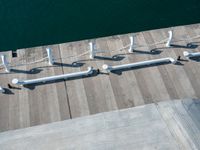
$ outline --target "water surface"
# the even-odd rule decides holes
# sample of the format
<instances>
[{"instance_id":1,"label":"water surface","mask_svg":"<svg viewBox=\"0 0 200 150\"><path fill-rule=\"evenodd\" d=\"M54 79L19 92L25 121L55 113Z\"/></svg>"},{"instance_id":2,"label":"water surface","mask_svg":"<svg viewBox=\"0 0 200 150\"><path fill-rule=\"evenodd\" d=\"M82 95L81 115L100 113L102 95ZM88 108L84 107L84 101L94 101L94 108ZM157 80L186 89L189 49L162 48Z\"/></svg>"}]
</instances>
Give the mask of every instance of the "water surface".
<instances>
[{"instance_id":1,"label":"water surface","mask_svg":"<svg viewBox=\"0 0 200 150\"><path fill-rule=\"evenodd\" d=\"M57 43L65 42L112 35L146 30L180 25L191 24L200 22L200 0L122 0L0 0L0 51L5 50L14 50L20 48L36 46Z\"/></svg>"}]
</instances>

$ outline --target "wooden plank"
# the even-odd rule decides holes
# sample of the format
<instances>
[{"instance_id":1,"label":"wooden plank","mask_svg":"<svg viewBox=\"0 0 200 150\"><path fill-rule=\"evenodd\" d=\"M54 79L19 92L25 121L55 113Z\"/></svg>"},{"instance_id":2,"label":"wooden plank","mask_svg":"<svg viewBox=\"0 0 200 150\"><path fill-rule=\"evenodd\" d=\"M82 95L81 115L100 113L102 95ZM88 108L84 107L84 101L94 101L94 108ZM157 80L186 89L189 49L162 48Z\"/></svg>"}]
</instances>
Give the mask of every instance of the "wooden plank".
<instances>
[{"instance_id":1,"label":"wooden plank","mask_svg":"<svg viewBox=\"0 0 200 150\"><path fill-rule=\"evenodd\" d=\"M107 40L105 39L100 39L96 41L97 45L96 45L98 50L102 50L106 52L102 53L96 54L101 57L100 58L99 61L98 59L95 61L98 61L97 65L98 69L99 68L101 72L101 74L99 74L102 86L103 91L104 89L104 94L108 110L110 111L112 110L116 110L118 109L118 105L117 104L116 99L112 86L109 76L109 74L104 74L102 70L102 66L103 64L107 64L112 61L112 60L104 58L105 57L111 58L108 47L107 42Z\"/></svg>"},{"instance_id":2,"label":"wooden plank","mask_svg":"<svg viewBox=\"0 0 200 150\"><path fill-rule=\"evenodd\" d=\"M94 114L98 113L141 105L170 99L191 98L199 98L200 80L199 61L181 61L182 65L164 65L147 67L132 69L119 73L100 74L85 78L78 78L73 80L61 81L56 81L52 83L40 84L34 87L15 89L10 89L10 94L0 94L0 132L8 130L27 127L47 123ZM183 58L183 51L185 50L197 52L200 51L200 47L192 49L180 47L190 42L194 42L198 45L199 39L183 40L199 35L200 31L200 24L186 26L174 27L174 33L173 44L177 44L177 47L163 48L164 44L151 46L151 43L156 43L168 36L167 32L169 28L136 33L135 42L139 45L144 45L136 48L134 54L127 54L128 49L119 52L119 49L129 44L129 34L96 39L98 49L105 50L105 53L97 53L98 57L93 60L89 60L89 53L79 58L63 58L73 55L79 55L89 50L88 46L89 40L60 44L17 50L18 57L13 59L10 52L2 52L8 54L8 59L13 65L29 63L38 60L47 56L46 51L46 47L52 48L56 63L52 66L48 66L48 62L42 62L14 67L13 73L5 74L4 70L0 69L0 85L6 88L7 84L11 82L13 78L26 79L30 79L73 72L87 70L87 66L92 66L96 69L99 68L102 72L102 64L108 64L113 65L129 63L165 57L172 57L176 59L180 54ZM157 48L163 52L153 56L149 51L154 48ZM79 67L71 65L73 62L82 63ZM112 56L118 56L119 59L112 59Z\"/></svg>"},{"instance_id":3,"label":"wooden plank","mask_svg":"<svg viewBox=\"0 0 200 150\"><path fill-rule=\"evenodd\" d=\"M155 67L151 67L149 72L149 76L151 75L152 82L154 83L153 87L152 88L156 90L158 94L159 94L157 99L154 100L157 101L166 100L168 99L169 101L170 97L164 83L161 75L158 68L161 66ZM144 35L145 40L148 45L152 43L158 43L156 42L160 40L158 39L157 38L154 42L153 36L152 38L151 32L146 32L142 35ZM149 58L152 59L156 59L164 57L160 55L159 56L155 55L151 55L150 53ZM155 49L155 46L149 46L149 49ZM173 64L169 64L167 65L171 65ZM158 30L157 32L159 32Z\"/></svg>"},{"instance_id":4,"label":"wooden plank","mask_svg":"<svg viewBox=\"0 0 200 150\"><path fill-rule=\"evenodd\" d=\"M88 104L89 106L90 114L98 113L107 111L109 110L107 105L107 101L105 95L103 94L105 91L105 89L103 89L102 82L100 79L100 76L96 76L92 77L83 79L83 83L84 83L85 90L87 97ZM92 66L97 69L98 67L99 66L97 61L90 61L89 60L89 65ZM82 47L79 47L79 50L84 49L88 49L88 41L84 41L84 45L83 43ZM87 69L88 64L86 65L84 65L81 69L82 71ZM90 56L86 55L83 59L87 60L88 58Z\"/></svg>"},{"instance_id":5,"label":"wooden plank","mask_svg":"<svg viewBox=\"0 0 200 150\"><path fill-rule=\"evenodd\" d=\"M166 67L169 67L166 65L162 65L158 67L157 68L160 73L160 75L162 79L164 86L165 86L168 93L170 97L170 99L179 99L178 95L177 90L172 79L170 77L167 71L166 72ZM161 30L158 30L158 33L156 29L152 34L151 32L152 37L154 40L154 42L158 42L163 40L168 38L167 37L163 32L162 32L162 28ZM155 45L155 49L160 51L161 53L156 57L168 57L168 55L166 55L166 51L169 49L165 47L165 43L161 43L163 44Z\"/></svg>"},{"instance_id":6,"label":"wooden plank","mask_svg":"<svg viewBox=\"0 0 200 150\"><path fill-rule=\"evenodd\" d=\"M120 84L118 79L118 75L111 73L108 75L108 79L110 83L110 85L112 89L115 100L115 108L121 108L125 107L124 102L121 100L126 98L124 98L125 94L123 94L123 91ZM113 55L110 52L110 48L109 43L111 42L108 42L108 38L106 39L102 42L101 47L104 49L102 50L106 50L106 53L103 55L106 57L112 58ZM111 65L115 63L111 60L107 60L109 59L102 61L106 64L111 64Z\"/></svg>"},{"instance_id":7,"label":"wooden plank","mask_svg":"<svg viewBox=\"0 0 200 150\"><path fill-rule=\"evenodd\" d=\"M166 65L166 70L168 73L170 77L174 83L174 85L176 88L178 94L180 98L195 97L195 93L191 84L191 83L188 78L182 66L180 65L168 65L167 67ZM177 49L171 48L170 49L166 51L166 56L170 57L177 58L179 54L179 52L177 52ZM168 32L164 30L163 29L163 34L165 34ZM174 40L176 40L175 38Z\"/></svg>"},{"instance_id":8,"label":"wooden plank","mask_svg":"<svg viewBox=\"0 0 200 150\"><path fill-rule=\"evenodd\" d=\"M84 89L83 82L81 79L77 79L77 80L66 81L66 83L65 83L67 91L66 90L67 99L71 116L71 118L87 115L89 115L88 103L86 97L85 91ZM61 44L60 47L61 56L63 57L67 57L76 55L77 54L76 49L74 46L75 43L70 43L68 44ZM80 67L77 67L69 66L77 59L71 58L62 59L63 67L62 66L64 74L65 73L69 73L73 72L80 71Z\"/></svg>"},{"instance_id":9,"label":"wooden plank","mask_svg":"<svg viewBox=\"0 0 200 150\"><path fill-rule=\"evenodd\" d=\"M144 98L141 91L140 92L140 88L138 86L138 82L136 78L136 76L134 72L134 70L132 71L124 72L125 77L127 81L129 84L130 91L128 92L132 93L133 97L133 102L135 106L142 105L144 104ZM125 47L130 44L129 36L125 36L127 37L121 37L121 47ZM134 61L134 54L132 55L127 55L129 54L123 56L128 57L125 59L125 63L133 63ZM123 50L125 54L126 53L128 52L128 48L127 48ZM119 41L118 43L120 43Z\"/></svg>"},{"instance_id":10,"label":"wooden plank","mask_svg":"<svg viewBox=\"0 0 200 150\"><path fill-rule=\"evenodd\" d=\"M190 82L191 82L197 97L199 97L200 95L200 91L198 87L200 86L200 78L199 80L200 73L199 66L200 66L198 61L195 61L191 60L189 61L187 62L189 63L185 63L185 65L183 67L185 71L189 78ZM184 34L188 35L188 40L187 40L183 43L189 44L187 43L192 43L193 40L189 38L195 37L198 35L192 30L184 28L183 29L182 34ZM189 49L191 48L186 49L187 51L198 52L198 48L199 47L195 48Z\"/></svg>"}]
</instances>

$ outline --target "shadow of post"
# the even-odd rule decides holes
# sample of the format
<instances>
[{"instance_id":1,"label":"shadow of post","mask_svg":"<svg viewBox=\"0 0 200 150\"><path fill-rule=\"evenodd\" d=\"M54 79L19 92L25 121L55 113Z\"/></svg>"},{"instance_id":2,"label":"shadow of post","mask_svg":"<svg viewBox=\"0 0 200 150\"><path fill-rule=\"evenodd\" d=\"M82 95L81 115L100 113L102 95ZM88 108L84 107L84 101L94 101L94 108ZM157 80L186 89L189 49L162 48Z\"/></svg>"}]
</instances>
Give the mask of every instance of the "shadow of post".
<instances>
[{"instance_id":1,"label":"shadow of post","mask_svg":"<svg viewBox=\"0 0 200 150\"><path fill-rule=\"evenodd\" d=\"M195 62L200 62L200 57L190 57L190 60L197 61Z\"/></svg>"},{"instance_id":2,"label":"shadow of post","mask_svg":"<svg viewBox=\"0 0 200 150\"><path fill-rule=\"evenodd\" d=\"M38 68L34 68L30 70L26 71L28 70L24 70L14 69L12 67L11 72L15 73L19 73L30 74L37 74L41 72L42 71L44 70Z\"/></svg>"},{"instance_id":3,"label":"shadow of post","mask_svg":"<svg viewBox=\"0 0 200 150\"><path fill-rule=\"evenodd\" d=\"M52 84L62 82L75 80L80 79L89 78L97 76L97 75L102 73L98 72L96 71L98 70L93 70L93 73L89 75L85 75L77 77L71 77L67 79L62 79L51 81L38 83L29 85L24 85L22 86L28 89L33 90L35 89L35 87L43 85Z\"/></svg>"},{"instance_id":4,"label":"shadow of post","mask_svg":"<svg viewBox=\"0 0 200 150\"><path fill-rule=\"evenodd\" d=\"M7 88L4 88L5 92L2 94L13 95L15 94L9 89Z\"/></svg>"},{"instance_id":5,"label":"shadow of post","mask_svg":"<svg viewBox=\"0 0 200 150\"><path fill-rule=\"evenodd\" d=\"M56 62L53 64L56 66L69 67L80 67L84 65L86 63L76 62L71 63L73 64L68 64Z\"/></svg>"},{"instance_id":6,"label":"shadow of post","mask_svg":"<svg viewBox=\"0 0 200 150\"><path fill-rule=\"evenodd\" d=\"M111 73L113 73L118 75L122 75L122 72L133 70L136 70L146 68L158 66L163 65L171 64L171 62L161 62L163 63L158 63L149 65L145 65L136 67L127 68L116 70L111 71Z\"/></svg>"},{"instance_id":7,"label":"shadow of post","mask_svg":"<svg viewBox=\"0 0 200 150\"><path fill-rule=\"evenodd\" d=\"M195 49L199 46L193 43L189 43L186 45L182 45L174 44L170 44L171 47L178 48L192 49Z\"/></svg>"},{"instance_id":8,"label":"shadow of post","mask_svg":"<svg viewBox=\"0 0 200 150\"><path fill-rule=\"evenodd\" d=\"M152 49L149 51L135 50L134 48L133 53L143 54L154 55L158 55L162 53L162 51L156 48L155 48L153 49Z\"/></svg>"}]
</instances>

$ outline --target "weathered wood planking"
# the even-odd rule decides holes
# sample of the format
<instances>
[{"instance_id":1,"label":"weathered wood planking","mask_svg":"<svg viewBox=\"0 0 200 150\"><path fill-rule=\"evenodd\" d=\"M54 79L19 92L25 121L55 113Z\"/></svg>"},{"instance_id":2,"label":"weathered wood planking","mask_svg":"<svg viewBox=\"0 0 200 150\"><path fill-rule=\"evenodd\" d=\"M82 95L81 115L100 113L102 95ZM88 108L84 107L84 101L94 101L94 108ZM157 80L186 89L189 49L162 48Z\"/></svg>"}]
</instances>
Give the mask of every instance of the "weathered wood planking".
<instances>
[{"instance_id":1,"label":"weathered wood planking","mask_svg":"<svg viewBox=\"0 0 200 150\"><path fill-rule=\"evenodd\" d=\"M39 84L35 86L19 87L22 89L7 89L8 94L0 94L0 132L14 129L23 128L73 118L114 110L126 108L167 100L187 98L200 98L200 62L193 60L188 61L181 61L179 65L170 64L132 69L125 71L106 74L105 73L95 74L91 77L81 78L70 80L55 82L47 84ZM13 73L5 73L3 69L0 70L0 86L7 88L7 84L14 78L25 79L30 79L79 71L86 70L88 66L92 66L97 69L98 68L102 71L102 66L104 63L114 65L129 63L166 57L172 57L176 59L179 55L184 59L182 52L185 50L195 52L199 51L200 38L194 39L188 39L200 35L200 24L193 24L195 25L182 26L170 28L154 30L137 33L134 39L137 45L144 45L141 47L136 47L134 54L126 54L128 49L115 51L129 44L129 34L108 37L96 39L97 48L106 52L98 53L98 57L93 60L89 60L89 54L77 58L68 56L79 55L89 50L88 44L90 40L87 40L33 48L21 49L17 51L18 57L12 58L11 52L0 52L8 54L8 59L12 64L27 63L38 60L46 56L46 47L52 48L54 57L56 61L55 65L49 66L47 62L41 62L22 66L14 67ZM168 37L167 31L173 28L174 34L173 41L174 47L166 48L164 43L155 46L151 43L156 43ZM187 43L192 43L197 46L193 48L187 47ZM154 54L149 51L155 49Z\"/></svg>"}]
</instances>

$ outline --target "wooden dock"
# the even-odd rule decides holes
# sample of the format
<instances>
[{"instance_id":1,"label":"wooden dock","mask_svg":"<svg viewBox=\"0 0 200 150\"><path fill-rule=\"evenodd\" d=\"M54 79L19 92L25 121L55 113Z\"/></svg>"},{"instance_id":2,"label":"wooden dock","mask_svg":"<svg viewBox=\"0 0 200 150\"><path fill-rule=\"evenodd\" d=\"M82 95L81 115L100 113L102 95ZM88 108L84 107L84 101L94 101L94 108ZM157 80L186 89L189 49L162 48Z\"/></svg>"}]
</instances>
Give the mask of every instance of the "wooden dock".
<instances>
[{"instance_id":1,"label":"wooden dock","mask_svg":"<svg viewBox=\"0 0 200 150\"><path fill-rule=\"evenodd\" d=\"M26 79L31 79L74 72L82 70L87 70L88 65L101 69L103 64L107 64L114 65L141 61L166 57L172 57L176 59L179 55L184 59L183 55L183 51L200 52L200 38L192 39L200 34L200 24L193 24L195 25L182 26L136 33L135 40L135 44L144 46L138 46L133 54L127 54L127 49L120 51L115 51L129 44L129 34L108 37L96 39L97 48L106 52L99 53L97 58L93 60L89 60L89 54L77 58L68 56L81 54L88 50L88 44L89 40L45 46L17 50L18 57L12 58L11 51L1 53L7 54L9 62L13 65L12 72L7 74L2 68L0 71L0 86L6 89L7 94L0 94L0 132L54 122L88 115L131 107L168 100L190 98L200 98L200 60L188 60L180 61L177 65L170 64L146 67L119 72L106 74L102 73L90 77L37 85L38 86L21 87L14 89L8 89L6 84L11 83L13 78ZM56 62L53 66L49 66L47 62L28 64L30 62L38 60L46 56L46 47L52 48ZM167 31L173 29L174 35L172 42L173 46L167 49L163 43L155 46L151 43L156 43L168 37ZM28 65L15 66L22 63ZM154 52L150 52L153 48Z\"/></svg>"}]
</instances>

